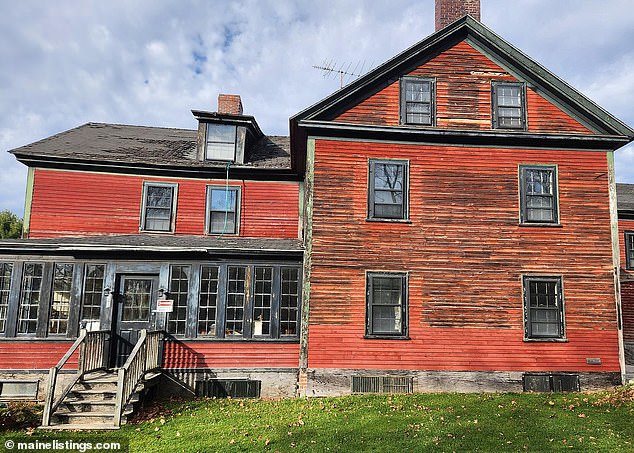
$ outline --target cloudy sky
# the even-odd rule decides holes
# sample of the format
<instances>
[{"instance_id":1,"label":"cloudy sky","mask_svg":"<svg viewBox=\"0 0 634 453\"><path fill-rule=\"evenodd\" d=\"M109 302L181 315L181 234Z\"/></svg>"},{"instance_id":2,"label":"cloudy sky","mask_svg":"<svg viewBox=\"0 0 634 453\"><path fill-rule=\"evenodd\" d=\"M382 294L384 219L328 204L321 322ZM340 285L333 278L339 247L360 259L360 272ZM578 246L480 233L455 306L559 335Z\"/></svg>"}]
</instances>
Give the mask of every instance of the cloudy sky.
<instances>
[{"instance_id":1,"label":"cloudy sky","mask_svg":"<svg viewBox=\"0 0 634 453\"><path fill-rule=\"evenodd\" d=\"M218 92L241 94L245 112L255 116L266 134L288 134L288 118L339 88L339 78L325 76L311 66L328 62L353 68L375 66L434 32L434 0L108 0L59 0L48 2L37 0L0 0L0 188L0 209L10 209L22 216L26 169L6 151L90 121L189 128L196 127L190 109L215 110ZM631 126L634 122L634 0L482 0L482 22ZM617 180L634 184L634 145L617 152Z\"/></svg>"}]
</instances>

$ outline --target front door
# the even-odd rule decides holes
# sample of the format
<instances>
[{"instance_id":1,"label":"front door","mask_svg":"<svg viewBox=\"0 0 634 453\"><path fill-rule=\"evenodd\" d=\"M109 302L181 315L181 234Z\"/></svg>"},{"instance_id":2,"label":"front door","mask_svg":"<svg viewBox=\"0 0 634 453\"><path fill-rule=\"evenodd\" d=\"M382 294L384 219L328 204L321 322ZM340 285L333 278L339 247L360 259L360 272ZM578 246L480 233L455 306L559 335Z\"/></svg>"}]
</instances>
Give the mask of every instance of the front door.
<instances>
[{"instance_id":1,"label":"front door","mask_svg":"<svg viewBox=\"0 0 634 453\"><path fill-rule=\"evenodd\" d=\"M113 328L112 361L111 366L119 367L124 364L135 345L142 329L151 329L154 317L153 313L156 308L156 302L158 295L158 275L121 275L118 280L117 300L115 307Z\"/></svg>"}]
</instances>

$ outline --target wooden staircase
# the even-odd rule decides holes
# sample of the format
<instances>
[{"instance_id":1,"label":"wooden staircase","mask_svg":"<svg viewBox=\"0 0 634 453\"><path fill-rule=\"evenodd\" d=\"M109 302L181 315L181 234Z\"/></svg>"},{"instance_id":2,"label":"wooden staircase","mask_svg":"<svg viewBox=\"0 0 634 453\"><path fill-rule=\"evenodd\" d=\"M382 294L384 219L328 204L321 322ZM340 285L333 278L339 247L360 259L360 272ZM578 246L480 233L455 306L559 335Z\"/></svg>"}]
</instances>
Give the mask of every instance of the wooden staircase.
<instances>
[{"instance_id":1,"label":"wooden staircase","mask_svg":"<svg viewBox=\"0 0 634 453\"><path fill-rule=\"evenodd\" d=\"M106 369L107 358L99 356L109 349L106 344L108 333L104 331L92 332L83 331L73 346L56 366L50 370L47 396L41 429L58 430L103 430L118 429L132 413L149 388L156 384L161 374L162 343L163 332L148 332L143 329L138 341L123 367L115 369ZM55 398L57 375L68 359L78 348L80 349L78 370L74 380Z\"/></svg>"}]
</instances>

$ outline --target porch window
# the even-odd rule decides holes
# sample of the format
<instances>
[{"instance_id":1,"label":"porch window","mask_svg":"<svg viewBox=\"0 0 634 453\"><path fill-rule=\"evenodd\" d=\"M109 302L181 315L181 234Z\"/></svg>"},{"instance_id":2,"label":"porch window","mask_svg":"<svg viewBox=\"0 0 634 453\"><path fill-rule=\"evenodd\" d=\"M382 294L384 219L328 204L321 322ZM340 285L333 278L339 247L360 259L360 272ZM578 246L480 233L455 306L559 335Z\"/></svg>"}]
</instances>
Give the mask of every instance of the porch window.
<instances>
[{"instance_id":1,"label":"porch window","mask_svg":"<svg viewBox=\"0 0 634 453\"><path fill-rule=\"evenodd\" d=\"M270 336L271 330L271 312L273 295L272 292L273 270L271 267L255 267L255 281L254 302L253 325L253 336Z\"/></svg>"},{"instance_id":2,"label":"porch window","mask_svg":"<svg viewBox=\"0 0 634 453\"><path fill-rule=\"evenodd\" d=\"M234 161L236 152L236 143L237 129L235 125L217 124L207 124L207 132L205 157L207 160Z\"/></svg>"},{"instance_id":3,"label":"porch window","mask_svg":"<svg viewBox=\"0 0 634 453\"><path fill-rule=\"evenodd\" d=\"M142 230L146 231L167 232L173 231L176 194L176 184L158 183L145 183L144 188L142 216Z\"/></svg>"},{"instance_id":4,"label":"porch window","mask_svg":"<svg viewBox=\"0 0 634 453\"><path fill-rule=\"evenodd\" d=\"M492 82L492 125L494 129L517 129L522 130L526 129L526 112L524 88L523 83Z\"/></svg>"},{"instance_id":5,"label":"porch window","mask_svg":"<svg viewBox=\"0 0 634 453\"><path fill-rule=\"evenodd\" d=\"M207 191L207 232L210 234L238 234L240 187L208 186Z\"/></svg>"},{"instance_id":6,"label":"porch window","mask_svg":"<svg viewBox=\"0 0 634 453\"><path fill-rule=\"evenodd\" d=\"M247 268L240 266L228 266L228 273L227 289L226 302L226 312L225 310L226 321L225 334L228 336L238 336L243 334L244 310L246 291L246 276Z\"/></svg>"},{"instance_id":7,"label":"porch window","mask_svg":"<svg viewBox=\"0 0 634 453\"><path fill-rule=\"evenodd\" d=\"M564 338L564 313L562 287L562 277L523 277L524 292L525 336L528 339L559 339Z\"/></svg>"},{"instance_id":8,"label":"porch window","mask_svg":"<svg viewBox=\"0 0 634 453\"><path fill-rule=\"evenodd\" d=\"M625 232L625 236L626 258L626 269L630 270L634 269L634 232L629 231Z\"/></svg>"},{"instance_id":9,"label":"porch window","mask_svg":"<svg viewBox=\"0 0 634 453\"><path fill-rule=\"evenodd\" d=\"M218 297L218 290L219 266L203 265L201 268L201 277L199 302L198 323L198 336L216 336Z\"/></svg>"},{"instance_id":10,"label":"porch window","mask_svg":"<svg viewBox=\"0 0 634 453\"><path fill-rule=\"evenodd\" d=\"M523 165L519 167L520 175L520 215L521 223L529 224L532 223L550 223L555 224L559 223L558 210L557 167L553 165L533 166Z\"/></svg>"},{"instance_id":11,"label":"porch window","mask_svg":"<svg viewBox=\"0 0 634 453\"><path fill-rule=\"evenodd\" d=\"M49 312L49 324L48 333L53 335L66 334L68 329L68 324L71 296L71 292L73 277L73 264L63 263L55 263L53 269L53 286Z\"/></svg>"},{"instance_id":12,"label":"porch window","mask_svg":"<svg viewBox=\"0 0 634 453\"><path fill-rule=\"evenodd\" d=\"M189 266L179 265L175 266L171 266L170 288L168 296L174 301L172 312L168 314L167 330L169 334L180 335L185 335L186 330L187 312L187 303L189 288Z\"/></svg>"},{"instance_id":13,"label":"porch window","mask_svg":"<svg viewBox=\"0 0 634 453\"><path fill-rule=\"evenodd\" d=\"M20 334L35 334L37 329L37 324L40 301L43 272L44 267L43 263L25 263L24 266L20 299L18 311L18 325L17 332Z\"/></svg>"},{"instance_id":14,"label":"porch window","mask_svg":"<svg viewBox=\"0 0 634 453\"><path fill-rule=\"evenodd\" d=\"M379 160L371 159L369 163L368 219L373 220L402 220L408 218L407 205L408 161L386 160Z\"/></svg>"},{"instance_id":15,"label":"porch window","mask_svg":"<svg viewBox=\"0 0 634 453\"><path fill-rule=\"evenodd\" d=\"M85 275L84 279L81 317L82 323L85 323L88 330L98 330L100 326L99 322L101 313L101 306L104 288L103 285L105 266L100 264L87 264L85 267Z\"/></svg>"},{"instance_id":16,"label":"porch window","mask_svg":"<svg viewBox=\"0 0 634 453\"><path fill-rule=\"evenodd\" d=\"M0 265L0 333L5 332L8 309L9 296L12 278L13 264L6 262L1 262Z\"/></svg>"},{"instance_id":17,"label":"porch window","mask_svg":"<svg viewBox=\"0 0 634 453\"><path fill-rule=\"evenodd\" d=\"M367 272L367 311L366 334L369 337L394 338L402 338L407 336L407 273L381 273Z\"/></svg>"},{"instance_id":18,"label":"porch window","mask_svg":"<svg viewBox=\"0 0 634 453\"><path fill-rule=\"evenodd\" d=\"M296 336L298 333L299 284L299 268L281 268L281 289L280 312L280 336Z\"/></svg>"}]
</instances>

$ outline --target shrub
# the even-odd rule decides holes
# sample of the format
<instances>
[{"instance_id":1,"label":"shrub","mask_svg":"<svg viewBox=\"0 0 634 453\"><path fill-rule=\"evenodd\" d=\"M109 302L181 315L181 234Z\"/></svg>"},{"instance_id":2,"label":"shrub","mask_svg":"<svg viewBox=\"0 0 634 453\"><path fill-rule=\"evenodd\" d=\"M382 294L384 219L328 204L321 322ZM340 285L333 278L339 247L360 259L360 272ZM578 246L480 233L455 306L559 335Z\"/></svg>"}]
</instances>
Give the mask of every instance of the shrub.
<instances>
[{"instance_id":1,"label":"shrub","mask_svg":"<svg viewBox=\"0 0 634 453\"><path fill-rule=\"evenodd\" d=\"M41 422L43 408L41 404L30 402L9 402L5 404L0 404L0 431L16 430L39 426Z\"/></svg>"}]
</instances>

